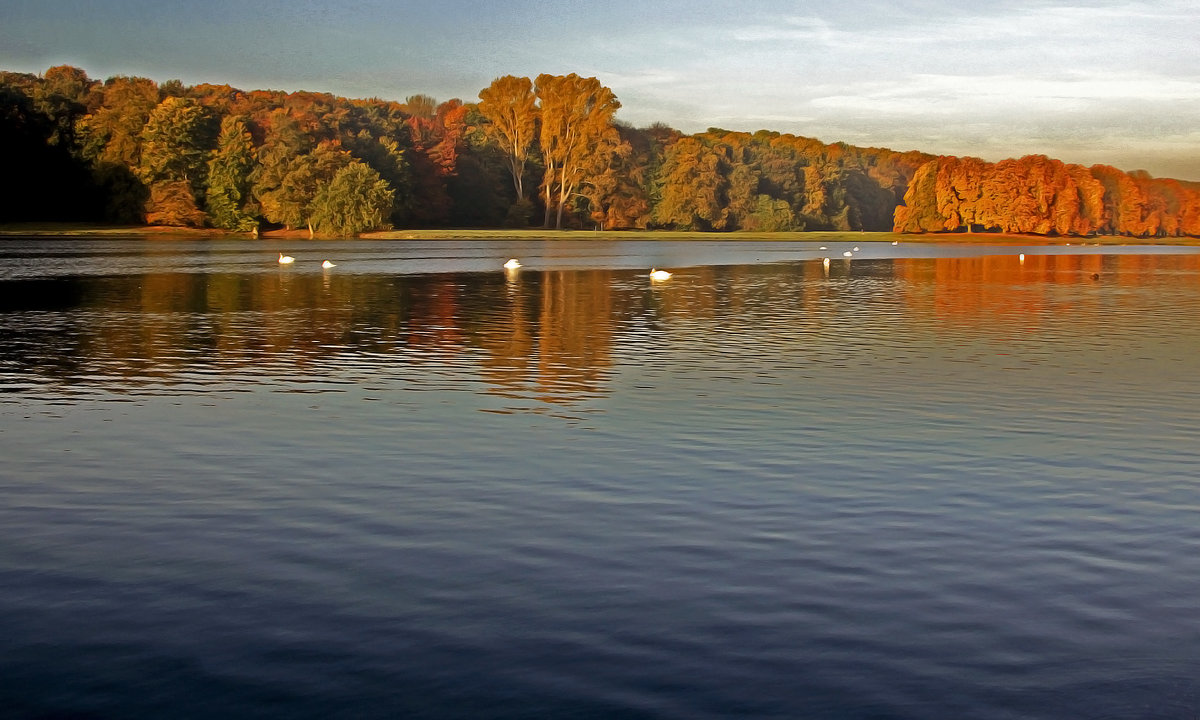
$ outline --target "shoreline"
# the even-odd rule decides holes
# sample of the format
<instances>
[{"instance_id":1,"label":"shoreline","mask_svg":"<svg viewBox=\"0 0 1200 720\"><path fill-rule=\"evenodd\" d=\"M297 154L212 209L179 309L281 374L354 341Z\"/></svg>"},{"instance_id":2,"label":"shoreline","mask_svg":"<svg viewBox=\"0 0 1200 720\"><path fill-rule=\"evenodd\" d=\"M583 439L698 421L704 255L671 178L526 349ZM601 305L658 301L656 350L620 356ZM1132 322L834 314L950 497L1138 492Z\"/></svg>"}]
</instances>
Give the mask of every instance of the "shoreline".
<instances>
[{"instance_id":1,"label":"shoreline","mask_svg":"<svg viewBox=\"0 0 1200 720\"><path fill-rule=\"evenodd\" d=\"M1190 236L1141 238L1123 236L1065 237L992 233L914 233L847 231L749 232L700 232L657 230L550 230L538 228L522 229L501 228L489 229L415 229L380 231L361 234L357 239L370 240L595 240L663 240L670 241L845 242L849 241L936 244L968 244L973 243L1057 246L1200 245L1200 238ZM81 237L119 237L140 236L148 239L175 237L254 240L269 242L275 240L301 241L331 241L355 239L320 235L310 239L307 230L275 230L263 232L257 239L247 233L208 228L186 228L163 226L109 226L79 223L16 223L0 225L0 238L58 236Z\"/></svg>"}]
</instances>

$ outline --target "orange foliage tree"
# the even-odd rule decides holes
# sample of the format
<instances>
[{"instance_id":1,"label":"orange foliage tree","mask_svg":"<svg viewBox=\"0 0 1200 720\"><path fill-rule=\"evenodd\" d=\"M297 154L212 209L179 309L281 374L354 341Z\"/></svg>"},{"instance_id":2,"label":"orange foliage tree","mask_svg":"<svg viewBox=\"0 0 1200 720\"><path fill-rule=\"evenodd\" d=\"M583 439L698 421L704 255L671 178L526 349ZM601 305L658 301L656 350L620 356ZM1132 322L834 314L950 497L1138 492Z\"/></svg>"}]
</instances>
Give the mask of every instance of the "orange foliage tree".
<instances>
[{"instance_id":1,"label":"orange foliage tree","mask_svg":"<svg viewBox=\"0 0 1200 720\"><path fill-rule=\"evenodd\" d=\"M1196 234L1200 217L1200 195L1194 185L1172 180L1155 179L1143 172L1126 173L1108 166L1099 165L1087 168L1037 154L990 164L976 158L938 157L919 168L894 216L895 232L988 231L1063 236L1085 236L1102 233L1142 237Z\"/></svg>"},{"instance_id":2,"label":"orange foliage tree","mask_svg":"<svg viewBox=\"0 0 1200 720\"><path fill-rule=\"evenodd\" d=\"M593 77L584 78L572 73L565 76L539 75L535 84L535 92L539 101L540 129L540 144L545 164L542 192L546 204L544 226L549 227L552 207L556 209L555 228L562 228L563 211L594 162L590 156L595 153L607 151L620 141L612 118L621 105L612 91Z\"/></svg>"}]
</instances>

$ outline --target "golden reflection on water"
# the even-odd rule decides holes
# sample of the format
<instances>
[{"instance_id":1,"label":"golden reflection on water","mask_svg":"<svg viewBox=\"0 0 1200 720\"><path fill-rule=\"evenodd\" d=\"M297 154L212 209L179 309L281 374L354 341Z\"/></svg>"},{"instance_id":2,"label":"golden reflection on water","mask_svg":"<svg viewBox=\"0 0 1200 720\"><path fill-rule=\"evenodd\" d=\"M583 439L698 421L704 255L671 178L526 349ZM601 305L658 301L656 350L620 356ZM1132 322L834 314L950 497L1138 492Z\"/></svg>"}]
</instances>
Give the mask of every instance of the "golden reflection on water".
<instances>
[{"instance_id":1,"label":"golden reflection on water","mask_svg":"<svg viewBox=\"0 0 1200 720\"><path fill-rule=\"evenodd\" d=\"M244 377L297 375L357 377L395 369L469 362L488 394L562 404L605 395L621 334L663 322L689 323L705 332L722 332L722 318L792 317L797 333L784 341L806 342L804 331L829 325L829 307L858 303L862 308L928 320L914 326L979 325L1014 316L1031 328L1051 314L1069 313L1082 332L1103 323L1115 292L1154 285L1181 274L1194 284L1200 276L1199 255L1028 255L1022 260L1015 255L940 259L833 260L827 270L820 261L683 268L668 282L651 285L641 273L608 269L484 274L474 273L401 276L272 273L156 274L64 279L42 293L79 299L66 307L55 306L51 328L36 296L1 315L7 327L0 345L0 360L13 371L73 382L171 382L179 373L241 373Z\"/></svg>"}]
</instances>

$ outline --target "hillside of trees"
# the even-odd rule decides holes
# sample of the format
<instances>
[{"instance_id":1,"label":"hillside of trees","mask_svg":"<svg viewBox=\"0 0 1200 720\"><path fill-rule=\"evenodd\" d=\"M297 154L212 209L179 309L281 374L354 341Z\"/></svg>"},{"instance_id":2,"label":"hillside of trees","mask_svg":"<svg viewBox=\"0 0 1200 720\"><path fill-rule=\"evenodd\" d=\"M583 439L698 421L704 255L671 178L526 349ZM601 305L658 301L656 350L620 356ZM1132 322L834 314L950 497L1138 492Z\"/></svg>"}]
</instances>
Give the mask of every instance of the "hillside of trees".
<instances>
[{"instance_id":1,"label":"hillside of trees","mask_svg":"<svg viewBox=\"0 0 1200 720\"><path fill-rule=\"evenodd\" d=\"M749 133L716 129L688 136L662 124L637 129L614 120L621 103L600 81L571 74L496 78L472 103L414 95L401 102L344 98L315 92L245 91L224 85L187 85L123 76L97 81L75 66L55 66L40 75L0 72L0 146L7 160L0 184L0 221L74 221L220 228L244 233L282 227L341 237L388 227L548 227L618 229L658 228L706 231L895 230L907 232L1013 232L1052 235L1122 234L1142 237L1200 235L1200 185L1102 166L1086 168L1039 156L994 162L854 146L768 131Z\"/></svg>"}]
</instances>

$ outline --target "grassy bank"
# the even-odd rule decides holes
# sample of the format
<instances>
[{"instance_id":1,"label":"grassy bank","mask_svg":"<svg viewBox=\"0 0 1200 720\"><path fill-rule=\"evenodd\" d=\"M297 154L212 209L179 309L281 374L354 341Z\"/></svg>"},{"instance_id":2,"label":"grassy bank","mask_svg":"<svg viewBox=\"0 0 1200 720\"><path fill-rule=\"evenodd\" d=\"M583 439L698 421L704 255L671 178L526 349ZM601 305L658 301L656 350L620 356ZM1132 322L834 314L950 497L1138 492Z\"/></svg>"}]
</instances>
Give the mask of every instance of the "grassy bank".
<instances>
[{"instance_id":1,"label":"grassy bank","mask_svg":"<svg viewBox=\"0 0 1200 720\"><path fill-rule=\"evenodd\" d=\"M711 233L656 230L631 230L609 231L524 229L416 229L365 233L361 238L376 240L603 240L738 241L821 242L978 243L1028 245L1200 245L1200 238L1134 238L1119 236L1099 236L1090 238L984 233L904 234L888 232L782 232L778 233L734 232ZM236 233L214 229L201 229L155 226L104 226L68 223L21 223L17 224L0 224L0 236L62 236L87 237L137 236L150 237L208 237L251 238L247 233ZM262 239L308 240L307 230L277 231L263 232Z\"/></svg>"},{"instance_id":2,"label":"grassy bank","mask_svg":"<svg viewBox=\"0 0 1200 720\"><path fill-rule=\"evenodd\" d=\"M389 240L483 239L496 240L660 240L683 241L768 241L845 243L850 242L951 243L978 243L1028 245L1103 245L1162 244L1191 245L1200 244L1198 238L1134 238L1118 236L1099 236L1090 238L980 233L905 234L889 232L844 232L822 231L762 233L750 232L688 232L657 230L599 231L530 229L524 230L503 229L489 230L438 230L401 230L363 234L363 238Z\"/></svg>"}]
</instances>

